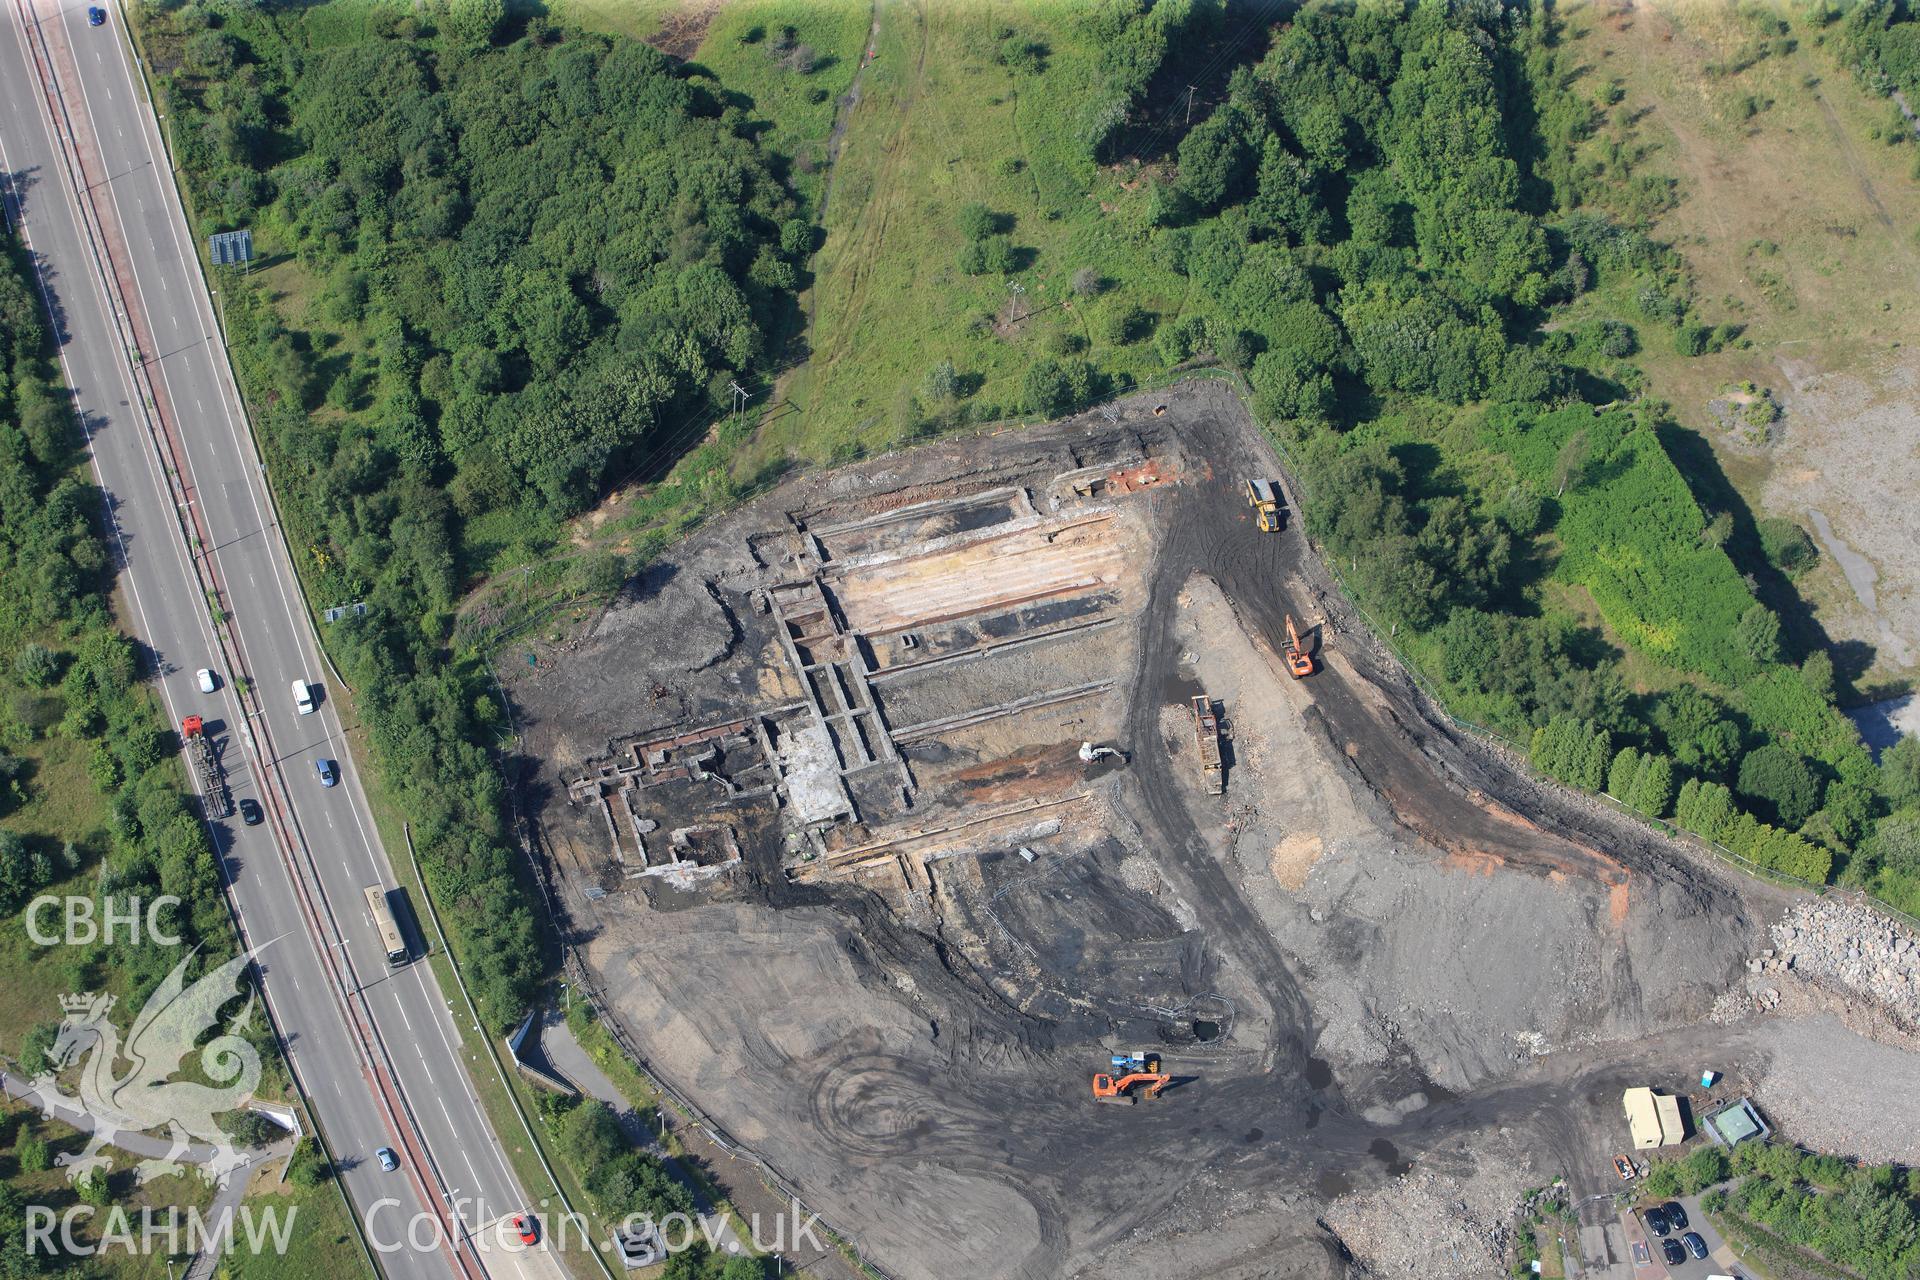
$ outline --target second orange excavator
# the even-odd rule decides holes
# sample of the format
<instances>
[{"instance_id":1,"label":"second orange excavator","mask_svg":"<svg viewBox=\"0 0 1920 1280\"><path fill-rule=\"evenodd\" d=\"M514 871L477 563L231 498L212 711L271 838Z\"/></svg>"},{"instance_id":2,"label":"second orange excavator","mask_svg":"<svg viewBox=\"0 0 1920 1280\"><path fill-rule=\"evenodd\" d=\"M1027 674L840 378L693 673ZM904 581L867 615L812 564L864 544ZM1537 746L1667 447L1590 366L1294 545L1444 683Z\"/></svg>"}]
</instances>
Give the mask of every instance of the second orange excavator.
<instances>
[{"instance_id":1,"label":"second orange excavator","mask_svg":"<svg viewBox=\"0 0 1920 1280\"><path fill-rule=\"evenodd\" d=\"M1293 619L1289 613L1285 621L1287 638L1285 649L1285 658L1289 672L1296 679L1312 675L1315 669L1313 658L1303 647Z\"/></svg>"},{"instance_id":2,"label":"second orange excavator","mask_svg":"<svg viewBox=\"0 0 1920 1280\"><path fill-rule=\"evenodd\" d=\"M1157 1054L1135 1055L1130 1059L1114 1058L1116 1067L1125 1060L1132 1069L1123 1074L1096 1073L1092 1081L1093 1096L1098 1103L1133 1106L1142 1098L1153 1099L1170 1083L1172 1077L1160 1070L1161 1063Z\"/></svg>"}]
</instances>

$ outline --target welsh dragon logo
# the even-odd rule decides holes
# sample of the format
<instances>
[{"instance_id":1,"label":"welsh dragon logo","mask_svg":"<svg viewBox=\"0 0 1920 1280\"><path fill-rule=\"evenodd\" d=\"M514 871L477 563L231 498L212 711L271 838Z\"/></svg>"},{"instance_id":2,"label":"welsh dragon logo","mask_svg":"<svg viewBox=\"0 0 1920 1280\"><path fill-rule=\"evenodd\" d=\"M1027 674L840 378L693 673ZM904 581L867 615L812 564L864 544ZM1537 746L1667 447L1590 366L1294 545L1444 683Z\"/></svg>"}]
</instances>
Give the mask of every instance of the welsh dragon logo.
<instances>
[{"instance_id":1,"label":"welsh dragon logo","mask_svg":"<svg viewBox=\"0 0 1920 1280\"><path fill-rule=\"evenodd\" d=\"M253 956L244 952L186 986L185 975L197 949L181 960L142 1007L123 1043L108 1016L115 998L88 993L61 996L65 1016L48 1055L53 1070L42 1071L32 1082L43 1105L87 1115L93 1128L83 1152L59 1156L70 1182L79 1182L112 1162L101 1150L123 1135L164 1131L171 1145L164 1156L140 1160L135 1168L138 1181L183 1172L182 1157L200 1155L193 1144L204 1144L211 1156L193 1161L206 1182L219 1186L247 1161L213 1117L236 1109L250 1098L260 1079L260 1055L241 1034L252 1018L255 995L222 1032L197 1049L201 1074L213 1085L171 1078L202 1036L219 1022L219 1010L239 994L238 980ZM89 1055L81 1068L78 1098L62 1093L54 1075Z\"/></svg>"}]
</instances>

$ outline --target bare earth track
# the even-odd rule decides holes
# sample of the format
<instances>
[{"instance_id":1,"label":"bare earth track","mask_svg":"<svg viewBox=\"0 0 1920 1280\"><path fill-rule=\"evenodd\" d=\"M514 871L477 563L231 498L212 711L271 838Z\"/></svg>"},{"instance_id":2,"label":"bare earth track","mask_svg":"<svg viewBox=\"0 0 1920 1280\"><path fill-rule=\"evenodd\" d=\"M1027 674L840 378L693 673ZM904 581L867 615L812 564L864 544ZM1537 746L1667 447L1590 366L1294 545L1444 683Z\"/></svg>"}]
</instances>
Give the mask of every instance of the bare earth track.
<instances>
[{"instance_id":1,"label":"bare earth track","mask_svg":"<svg viewBox=\"0 0 1920 1280\"><path fill-rule=\"evenodd\" d=\"M1762 1073L1779 1021L1707 1022L1716 1000L1738 985L1784 895L1703 864L1633 824L1533 782L1496 752L1453 733L1341 607L1297 526L1261 535L1238 491L1243 477L1280 470L1236 398L1205 383L1042 428L932 446L792 483L701 530L587 630L518 672L509 689L539 774L529 796L583 955L651 1064L778 1170L882 1266L900 1276L1344 1275L1369 1196L1414 1166L1421 1178L1467 1178L1490 1141L1535 1185L1567 1173L1577 1197L1608 1190L1624 1085L1679 1087L1705 1062ZM1115 1048L1158 1047L1176 1080L1155 1105L1094 1107L1087 1079ZM1188 701L1203 690L1229 723L1224 796L1202 787ZM1276 660L1289 612L1320 635L1317 674L1291 683ZM1123 758L1081 762L1082 741L1115 747ZM1611 1248L1596 1217L1590 1251Z\"/></svg>"}]
</instances>

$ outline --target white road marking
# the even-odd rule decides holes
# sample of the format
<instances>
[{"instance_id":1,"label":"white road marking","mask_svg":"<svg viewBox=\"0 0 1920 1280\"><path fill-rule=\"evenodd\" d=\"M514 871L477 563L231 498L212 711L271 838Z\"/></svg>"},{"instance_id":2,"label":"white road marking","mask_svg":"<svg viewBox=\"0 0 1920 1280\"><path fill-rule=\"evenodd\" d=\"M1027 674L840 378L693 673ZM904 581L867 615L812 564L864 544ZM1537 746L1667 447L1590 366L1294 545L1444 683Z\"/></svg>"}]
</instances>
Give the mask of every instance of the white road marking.
<instances>
[{"instance_id":1,"label":"white road marking","mask_svg":"<svg viewBox=\"0 0 1920 1280\"><path fill-rule=\"evenodd\" d=\"M273 579L289 625L287 634L296 642L303 659L309 660L311 669L321 666L316 645L317 638L308 627L302 626L291 603L290 590L292 575L288 549L277 538L262 539L274 568ZM231 370L214 354L210 361L215 384L220 390L221 407L234 445L233 458L253 457L250 442L242 443L235 411L235 397L237 393L231 385ZM366 802L350 761L342 761L348 775L347 782L354 799L352 810L369 866L376 876L382 878L382 860L368 831L368 827L362 810ZM162 168L153 157L159 154L157 135L152 117L143 115L143 127L139 130L147 157L145 181L158 183ZM161 196L162 211L180 263L190 267L193 260L181 240L182 230L176 210L167 204L163 190ZM477 1123L477 1132L492 1138L491 1126L464 1071L460 1071L461 1085L471 1108L471 1121ZM210 334L213 330L212 302L201 289L189 287L188 294L194 298L196 314L203 312L203 329ZM264 530L271 526L262 509L263 496L258 487L250 483L248 493L260 528ZM509 1187L517 1186L517 1182L506 1168L496 1137L487 1146ZM448 1028L440 1017L435 1017L435 1026L449 1059L460 1059L448 1038ZM149 273L155 270L167 270L167 263L130 264L136 275L136 285L141 267L145 265ZM192 478L191 439L185 465L190 481L197 489L197 479ZM127 84L132 87L132 71L123 57L121 71L127 78ZM425 977L416 973L422 995L429 999ZM156 473L158 491L166 493L165 480ZM331 707L322 707L323 711L338 724L338 717ZM164 382L169 381L167 365L162 361L161 375ZM177 333L180 325L179 316L169 314ZM240 643L243 663L246 646L244 639L235 634ZM144 214L144 200L135 195L137 205ZM217 549L212 554L217 565L223 558ZM156 460L149 456L147 461L150 471L156 466ZM401 1012L411 1031L412 1025L402 1006ZM80 83L83 99L87 91L84 78ZM118 193L110 185L110 192L117 201ZM132 90L136 104L140 98L137 90ZM191 363L193 357L183 357L184 362ZM96 281L96 288L105 288L101 282ZM72 194L68 192L68 203L72 204ZM206 623L202 618L201 629L206 630ZM339 1094L339 1085L334 1083L335 1093ZM448 1011L448 1017L461 1016ZM476 1128L476 1123L470 1123L468 1128ZM180 548L176 547L176 555L181 554ZM88 106L89 120L93 114ZM111 90L105 90L111 100ZM128 375L122 370L122 380ZM471 1172L472 1165L469 1157L468 1164ZM142 296L141 306L146 307ZM189 273L188 282L194 278Z\"/></svg>"},{"instance_id":2,"label":"white road marking","mask_svg":"<svg viewBox=\"0 0 1920 1280\"><path fill-rule=\"evenodd\" d=\"M112 532L119 547L128 590L147 636L157 638L163 634L152 625L150 617L146 611L135 574L132 570L133 559L127 552L125 538L127 533L135 530L141 522L137 519L122 520L116 519L112 522ZM169 502L170 488L152 451L145 448L134 450L146 467L161 507L165 508ZM112 319L118 312L106 291L106 283L94 272L85 272L86 276L91 279L100 306L99 317L108 327L111 334ZM83 416L80 423L88 442L90 467L103 488L113 491L101 469L102 450L93 438L88 422ZM177 538L163 537L158 540L160 544L170 547L181 582L195 581L185 559L185 549ZM128 383L131 376L123 361L112 360L124 392L119 404L123 409L136 400L136 394ZM69 348L77 345L76 341L62 346L57 353L69 386L78 388L86 386L84 381L75 377L68 360ZM60 183L62 193L73 226L78 227L82 221L75 205L75 194L67 183ZM196 622L188 628L201 632L202 641L210 650L213 646L209 620L197 611L192 611ZM178 706L172 689L162 682L161 695L173 718L178 719ZM40 102L39 107L42 127L49 139L54 139L58 132L53 123L47 118L45 104ZM330 1075L326 1077L328 1086L345 1107L346 1096L337 1077ZM297 1058L303 1060L307 1056L288 1045L287 1050L289 1063L295 1065L298 1074ZM3 140L0 140L0 166L11 168L10 162L5 158ZM25 31L19 31L20 14L16 11L11 15L21 38L25 39ZM242 878L247 881L263 881L261 873L255 870L254 874ZM95 342L93 345L109 349L117 343L110 337L106 343ZM287 607L285 585L281 583L282 607ZM104 452L111 453L115 449L110 439ZM304 640L311 644L312 636L296 632ZM44 278L40 281L43 295L48 293ZM257 513L259 500L257 493L253 498ZM144 201L136 198L139 206L144 213ZM228 417L230 433L233 429L230 411ZM82 96L85 92L85 82L81 81ZM132 75L123 65L123 74ZM177 246L178 234L176 229L174 236ZM23 241L27 238L23 227ZM165 378L164 365L161 375ZM47 300L51 306L50 295Z\"/></svg>"}]
</instances>

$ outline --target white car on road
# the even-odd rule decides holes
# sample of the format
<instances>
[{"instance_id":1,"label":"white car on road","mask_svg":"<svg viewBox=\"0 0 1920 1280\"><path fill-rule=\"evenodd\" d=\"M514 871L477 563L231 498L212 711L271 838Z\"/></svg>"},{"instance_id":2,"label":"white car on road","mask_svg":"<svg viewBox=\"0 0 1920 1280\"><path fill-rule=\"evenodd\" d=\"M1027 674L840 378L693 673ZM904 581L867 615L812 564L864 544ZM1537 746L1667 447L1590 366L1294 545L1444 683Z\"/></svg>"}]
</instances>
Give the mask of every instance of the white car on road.
<instances>
[{"instance_id":1,"label":"white car on road","mask_svg":"<svg viewBox=\"0 0 1920 1280\"><path fill-rule=\"evenodd\" d=\"M312 686L303 679L296 679L292 684L292 692L297 711L301 715L311 714L317 709Z\"/></svg>"},{"instance_id":2,"label":"white car on road","mask_svg":"<svg viewBox=\"0 0 1920 1280\"><path fill-rule=\"evenodd\" d=\"M198 670L196 674L197 684L200 692L208 694L215 692L217 685L217 679L212 669L203 668Z\"/></svg>"}]
</instances>

